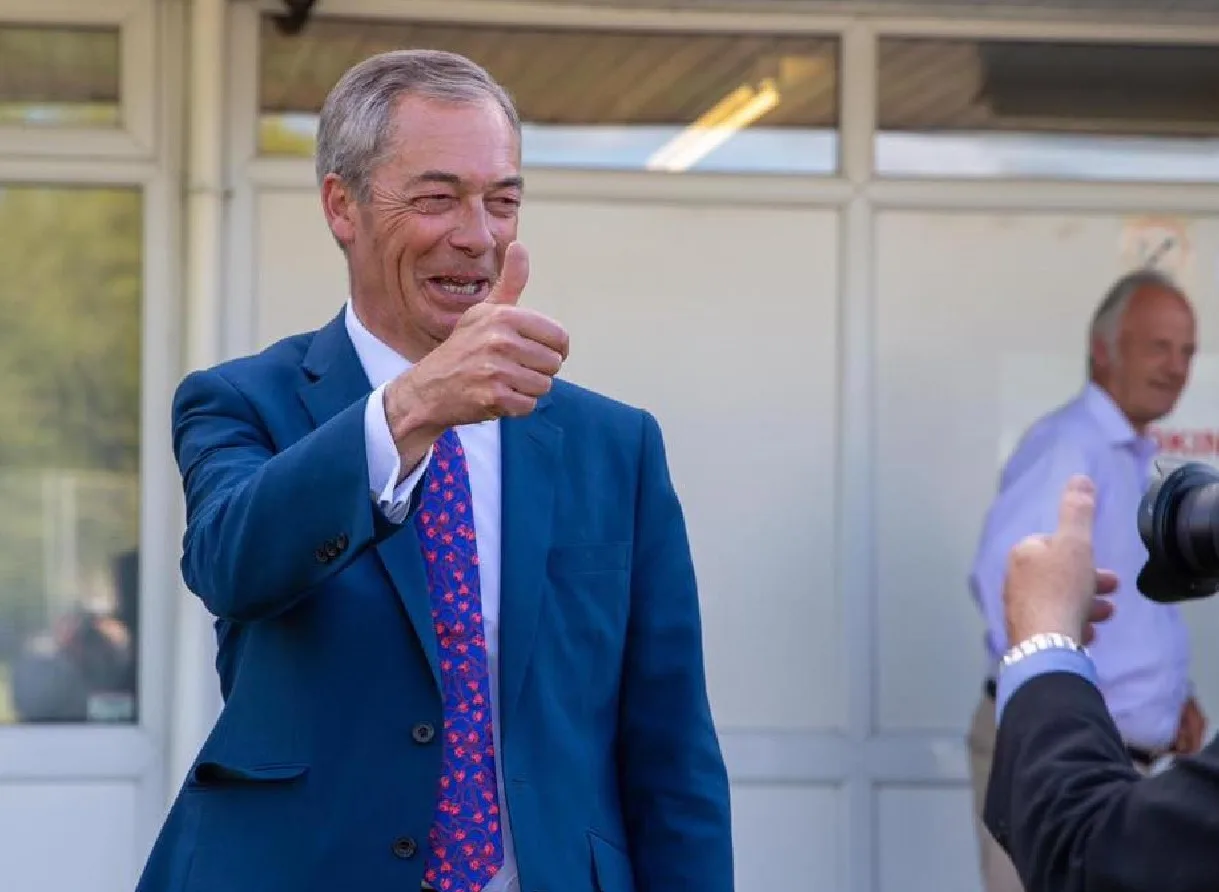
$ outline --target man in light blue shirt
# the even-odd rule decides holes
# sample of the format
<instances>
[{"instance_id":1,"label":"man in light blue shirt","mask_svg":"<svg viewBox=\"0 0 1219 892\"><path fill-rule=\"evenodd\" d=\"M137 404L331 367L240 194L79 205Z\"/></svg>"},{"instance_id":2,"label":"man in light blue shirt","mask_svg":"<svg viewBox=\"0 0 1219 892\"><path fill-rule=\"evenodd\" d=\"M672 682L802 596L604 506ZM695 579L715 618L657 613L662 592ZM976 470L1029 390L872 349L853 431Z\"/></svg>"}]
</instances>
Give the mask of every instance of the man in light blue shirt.
<instances>
[{"instance_id":1,"label":"man in light blue shirt","mask_svg":"<svg viewBox=\"0 0 1219 892\"><path fill-rule=\"evenodd\" d=\"M1089 381L1077 397L1037 421L1024 435L1001 473L997 497L988 513L970 578L972 594L986 622L986 643L991 670L970 731L971 766L982 868L988 892L1020 892L1021 886L1009 859L980 823L994 747L996 716L1019 677L1042 666L1042 659L1020 661L1018 672L997 675L994 669L1013 642L1007 641L1002 594L1009 552L1022 538L1054 529L1061 495L1070 477L1084 474L1096 484L1097 502L1093 531L1097 564L1117 573L1116 614L1090 646L1099 688L1136 765L1146 770L1163 754L1194 752L1201 746L1205 722L1191 691L1188 632L1176 607L1154 603L1137 592L1134 582L1147 556L1137 530L1136 511L1148 484L1155 447L1147 427L1173 409L1186 383L1195 349L1195 319L1188 299L1169 277L1145 269L1125 276L1112 287L1094 315L1089 335ZM1037 654L1051 664L1066 654Z\"/></svg>"}]
</instances>

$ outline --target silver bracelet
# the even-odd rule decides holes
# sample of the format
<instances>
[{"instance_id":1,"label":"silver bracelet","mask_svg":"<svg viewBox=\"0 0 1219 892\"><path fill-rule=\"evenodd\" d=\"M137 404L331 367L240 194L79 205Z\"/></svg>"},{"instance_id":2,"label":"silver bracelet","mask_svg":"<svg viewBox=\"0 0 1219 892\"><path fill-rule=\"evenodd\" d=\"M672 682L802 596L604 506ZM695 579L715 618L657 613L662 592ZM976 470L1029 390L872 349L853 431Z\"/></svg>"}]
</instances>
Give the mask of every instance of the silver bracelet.
<instances>
[{"instance_id":1,"label":"silver bracelet","mask_svg":"<svg viewBox=\"0 0 1219 892\"><path fill-rule=\"evenodd\" d=\"M1048 650L1069 650L1076 651L1088 656L1087 650L1081 646L1071 637L1055 632L1035 634L1013 646L1003 655L1001 662L1001 667L1005 668L1035 653Z\"/></svg>"}]
</instances>

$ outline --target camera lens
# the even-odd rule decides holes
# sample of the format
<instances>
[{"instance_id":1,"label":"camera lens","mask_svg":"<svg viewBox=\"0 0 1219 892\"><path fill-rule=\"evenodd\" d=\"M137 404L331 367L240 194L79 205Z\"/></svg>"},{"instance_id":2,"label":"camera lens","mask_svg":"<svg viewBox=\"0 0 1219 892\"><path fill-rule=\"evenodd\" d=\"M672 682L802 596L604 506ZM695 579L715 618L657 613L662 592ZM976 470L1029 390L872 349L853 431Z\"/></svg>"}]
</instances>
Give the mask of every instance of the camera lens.
<instances>
[{"instance_id":1,"label":"camera lens","mask_svg":"<svg viewBox=\"0 0 1219 892\"><path fill-rule=\"evenodd\" d=\"M1137 580L1137 588L1151 600L1168 603L1207 597L1219 590L1219 471L1203 463L1189 463L1156 480L1146 494L1140 506L1137 522L1139 532L1148 552L1148 559Z\"/></svg>"},{"instance_id":2,"label":"camera lens","mask_svg":"<svg viewBox=\"0 0 1219 892\"><path fill-rule=\"evenodd\" d=\"M1219 516L1219 482L1209 482L1187 490L1181 496L1175 520L1171 525L1175 530L1178 547L1186 569L1191 574L1209 577L1219 575L1219 544L1217 540Z\"/></svg>"}]
</instances>

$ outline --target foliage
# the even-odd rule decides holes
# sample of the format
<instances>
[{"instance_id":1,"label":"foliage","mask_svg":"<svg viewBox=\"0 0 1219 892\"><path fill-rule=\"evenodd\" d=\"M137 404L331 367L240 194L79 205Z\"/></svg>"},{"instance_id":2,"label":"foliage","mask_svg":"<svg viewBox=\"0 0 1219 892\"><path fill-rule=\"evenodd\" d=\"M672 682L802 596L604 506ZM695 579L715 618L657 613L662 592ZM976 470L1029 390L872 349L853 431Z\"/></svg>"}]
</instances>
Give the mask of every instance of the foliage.
<instances>
[{"instance_id":1,"label":"foliage","mask_svg":"<svg viewBox=\"0 0 1219 892\"><path fill-rule=\"evenodd\" d=\"M0 653L46 623L48 600L82 598L84 586L108 576L113 555L137 545L142 287L142 195L134 188L21 187L0 189L0 335ZM61 564L74 555L75 566Z\"/></svg>"}]
</instances>

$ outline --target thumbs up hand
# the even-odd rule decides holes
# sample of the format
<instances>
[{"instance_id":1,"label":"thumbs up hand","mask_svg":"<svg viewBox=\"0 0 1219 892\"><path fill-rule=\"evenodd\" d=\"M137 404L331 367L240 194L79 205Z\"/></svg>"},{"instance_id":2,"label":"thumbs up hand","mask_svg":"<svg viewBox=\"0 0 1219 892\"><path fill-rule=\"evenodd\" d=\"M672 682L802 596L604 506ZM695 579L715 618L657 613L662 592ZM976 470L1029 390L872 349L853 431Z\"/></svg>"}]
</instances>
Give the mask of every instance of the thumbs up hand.
<instances>
[{"instance_id":1,"label":"thumbs up hand","mask_svg":"<svg viewBox=\"0 0 1219 892\"><path fill-rule=\"evenodd\" d=\"M1021 642L1035 634L1052 632L1065 635L1082 644L1088 643L1095 633L1095 625L1108 619L1115 609L1112 600L1106 597L1117 589L1118 579L1111 571L1095 569L1093 562L1092 528L1095 508L1095 487L1087 477L1075 477L1070 480L1061 497L1057 529L1050 533L1027 537L1010 551L1004 594L1007 631L1012 645Z\"/></svg>"},{"instance_id":2,"label":"thumbs up hand","mask_svg":"<svg viewBox=\"0 0 1219 892\"><path fill-rule=\"evenodd\" d=\"M528 415L535 408L538 398L547 393L569 350L569 336L561 325L537 311L517 306L529 275L528 252L516 241L507 247L498 277L486 298L463 313L447 339L386 389L385 400L387 417L406 468L414 465L440 433L450 427L508 416Z\"/></svg>"},{"instance_id":3,"label":"thumbs up hand","mask_svg":"<svg viewBox=\"0 0 1219 892\"><path fill-rule=\"evenodd\" d=\"M484 303L506 306L516 306L527 283L529 272L529 264L528 253L520 242L512 242L506 250L499 276Z\"/></svg>"}]
</instances>

